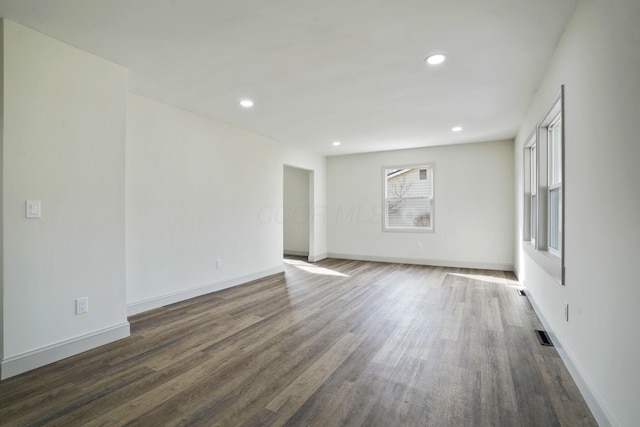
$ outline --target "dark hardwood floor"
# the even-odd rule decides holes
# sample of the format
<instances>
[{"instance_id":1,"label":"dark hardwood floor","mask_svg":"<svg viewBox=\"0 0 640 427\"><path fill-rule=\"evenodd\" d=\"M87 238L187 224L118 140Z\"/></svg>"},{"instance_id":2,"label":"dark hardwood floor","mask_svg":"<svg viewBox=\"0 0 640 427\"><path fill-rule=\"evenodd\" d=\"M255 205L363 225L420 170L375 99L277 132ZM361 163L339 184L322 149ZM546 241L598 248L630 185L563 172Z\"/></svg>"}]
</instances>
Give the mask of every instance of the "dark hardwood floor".
<instances>
[{"instance_id":1,"label":"dark hardwood floor","mask_svg":"<svg viewBox=\"0 0 640 427\"><path fill-rule=\"evenodd\" d=\"M103 425L356 426L590 426L597 425L554 348L540 346L533 329L542 329L527 299L516 294L517 283L512 273L337 260L308 264L299 259L288 259L286 273L154 310L131 318L131 337L13 378L0 382L0 425L99 426Z\"/></svg>"}]
</instances>

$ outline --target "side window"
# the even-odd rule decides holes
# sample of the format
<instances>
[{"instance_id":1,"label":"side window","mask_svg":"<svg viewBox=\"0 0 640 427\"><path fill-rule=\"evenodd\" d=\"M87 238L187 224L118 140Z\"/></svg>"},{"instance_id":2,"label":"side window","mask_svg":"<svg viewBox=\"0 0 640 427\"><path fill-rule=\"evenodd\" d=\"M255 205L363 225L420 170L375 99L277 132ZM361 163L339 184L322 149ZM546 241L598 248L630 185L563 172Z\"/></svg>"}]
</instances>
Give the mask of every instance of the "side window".
<instances>
[{"instance_id":1,"label":"side window","mask_svg":"<svg viewBox=\"0 0 640 427\"><path fill-rule=\"evenodd\" d=\"M560 112L553 119L547 128L548 156L548 201L549 207L548 224L549 228L548 245L549 251L559 256L561 251L562 239L562 155L562 118Z\"/></svg>"},{"instance_id":2,"label":"side window","mask_svg":"<svg viewBox=\"0 0 640 427\"><path fill-rule=\"evenodd\" d=\"M535 245L537 230L537 190L538 186L537 173L537 153L535 141L534 142L530 149L530 166L531 170L530 198L530 219L531 241Z\"/></svg>"},{"instance_id":3,"label":"side window","mask_svg":"<svg viewBox=\"0 0 640 427\"><path fill-rule=\"evenodd\" d=\"M535 133L524 147L525 188L523 240L532 242L522 247L531 257L560 283L564 283L564 225L563 215L564 207L564 128L564 106L563 88L561 88L549 111L539 123Z\"/></svg>"}]
</instances>

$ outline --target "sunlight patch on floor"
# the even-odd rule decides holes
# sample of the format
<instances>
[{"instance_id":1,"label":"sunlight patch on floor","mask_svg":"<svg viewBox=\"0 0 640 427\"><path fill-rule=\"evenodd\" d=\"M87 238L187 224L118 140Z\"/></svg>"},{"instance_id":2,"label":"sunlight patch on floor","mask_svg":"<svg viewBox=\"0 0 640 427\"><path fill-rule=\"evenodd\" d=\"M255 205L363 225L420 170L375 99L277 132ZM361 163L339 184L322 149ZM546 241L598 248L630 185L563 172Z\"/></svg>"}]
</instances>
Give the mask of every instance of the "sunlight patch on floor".
<instances>
[{"instance_id":1,"label":"sunlight patch on floor","mask_svg":"<svg viewBox=\"0 0 640 427\"><path fill-rule=\"evenodd\" d=\"M522 288L521 284L516 280L485 275L474 274L454 273L448 273L448 274L461 277L490 283L503 285L515 288Z\"/></svg>"},{"instance_id":2,"label":"sunlight patch on floor","mask_svg":"<svg viewBox=\"0 0 640 427\"><path fill-rule=\"evenodd\" d=\"M284 259L284 263L294 266L299 269L309 273L321 275L337 276L344 277L349 277L349 276L331 269L326 268L317 266L300 260Z\"/></svg>"}]
</instances>

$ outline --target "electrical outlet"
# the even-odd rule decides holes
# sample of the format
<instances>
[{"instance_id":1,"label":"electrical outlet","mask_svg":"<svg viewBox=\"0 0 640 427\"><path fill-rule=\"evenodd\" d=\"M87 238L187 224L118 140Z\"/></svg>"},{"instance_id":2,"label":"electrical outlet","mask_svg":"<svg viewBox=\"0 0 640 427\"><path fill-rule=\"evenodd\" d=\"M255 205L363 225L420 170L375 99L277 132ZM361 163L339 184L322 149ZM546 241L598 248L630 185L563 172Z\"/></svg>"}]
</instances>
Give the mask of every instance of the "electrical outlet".
<instances>
[{"instance_id":1,"label":"electrical outlet","mask_svg":"<svg viewBox=\"0 0 640 427\"><path fill-rule=\"evenodd\" d=\"M568 323L569 320L569 304L567 303L565 303L564 309L564 313L565 319Z\"/></svg>"},{"instance_id":2,"label":"electrical outlet","mask_svg":"<svg viewBox=\"0 0 640 427\"><path fill-rule=\"evenodd\" d=\"M417 250L423 250L423 244L421 243L417 243Z\"/></svg>"},{"instance_id":3,"label":"electrical outlet","mask_svg":"<svg viewBox=\"0 0 640 427\"><path fill-rule=\"evenodd\" d=\"M88 302L88 297L83 297L81 298L77 298L76 301L76 315L83 314L87 313L89 311Z\"/></svg>"},{"instance_id":4,"label":"electrical outlet","mask_svg":"<svg viewBox=\"0 0 640 427\"><path fill-rule=\"evenodd\" d=\"M222 259L218 258L215 261L216 265L216 269L218 269L222 268Z\"/></svg>"}]
</instances>

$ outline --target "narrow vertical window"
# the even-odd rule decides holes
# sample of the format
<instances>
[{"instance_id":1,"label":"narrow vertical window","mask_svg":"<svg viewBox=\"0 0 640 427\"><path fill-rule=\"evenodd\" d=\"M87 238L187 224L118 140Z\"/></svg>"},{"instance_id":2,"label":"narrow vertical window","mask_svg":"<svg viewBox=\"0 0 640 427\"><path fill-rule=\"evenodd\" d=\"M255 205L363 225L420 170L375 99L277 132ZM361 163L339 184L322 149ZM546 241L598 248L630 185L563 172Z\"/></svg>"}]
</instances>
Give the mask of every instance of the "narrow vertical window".
<instances>
[{"instance_id":1,"label":"narrow vertical window","mask_svg":"<svg viewBox=\"0 0 640 427\"><path fill-rule=\"evenodd\" d=\"M530 217L531 242L535 245L537 233L537 190L538 186L537 173L537 151L535 143L530 149L530 192L531 196L530 205L531 212Z\"/></svg>"},{"instance_id":2,"label":"narrow vertical window","mask_svg":"<svg viewBox=\"0 0 640 427\"><path fill-rule=\"evenodd\" d=\"M562 132L562 119L561 114L558 114L549 125L547 129L548 137L548 184L549 216L548 220L549 226L549 232L548 241L549 251L559 256L562 243L561 239L562 233Z\"/></svg>"},{"instance_id":3,"label":"narrow vertical window","mask_svg":"<svg viewBox=\"0 0 640 427\"><path fill-rule=\"evenodd\" d=\"M523 241L531 244L523 244L523 250L542 268L561 284L564 284L565 272L564 257L565 253L564 234L564 172L565 142L564 89L562 85L549 110L539 123L529 139L524 145L524 178Z\"/></svg>"}]
</instances>

